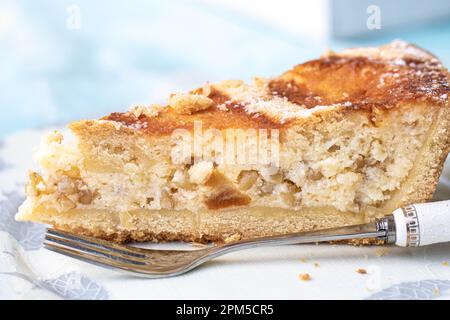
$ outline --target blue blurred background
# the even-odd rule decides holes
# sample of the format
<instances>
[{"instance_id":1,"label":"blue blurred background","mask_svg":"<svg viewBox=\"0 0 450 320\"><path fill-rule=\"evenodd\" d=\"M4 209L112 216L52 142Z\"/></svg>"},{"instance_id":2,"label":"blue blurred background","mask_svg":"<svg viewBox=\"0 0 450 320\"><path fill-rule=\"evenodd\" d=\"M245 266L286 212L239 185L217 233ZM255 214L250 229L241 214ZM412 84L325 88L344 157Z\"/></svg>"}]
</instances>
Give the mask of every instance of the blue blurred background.
<instances>
[{"instance_id":1,"label":"blue blurred background","mask_svg":"<svg viewBox=\"0 0 450 320\"><path fill-rule=\"evenodd\" d=\"M187 90L209 81L238 78L249 80L253 75L274 76L300 62L317 57L328 49L338 50L347 47L377 45L399 38L415 43L435 53L446 65L450 67L450 0L406 1L324 0L320 1L256 0L241 1L229 0L131 0L127 1L85 0L0 0L0 139L19 130L61 125L73 119L99 117L112 111L125 110L131 105L138 103L163 102L169 93ZM367 21L376 11L368 10L369 4L379 7L380 28L368 28Z\"/></svg>"}]
</instances>

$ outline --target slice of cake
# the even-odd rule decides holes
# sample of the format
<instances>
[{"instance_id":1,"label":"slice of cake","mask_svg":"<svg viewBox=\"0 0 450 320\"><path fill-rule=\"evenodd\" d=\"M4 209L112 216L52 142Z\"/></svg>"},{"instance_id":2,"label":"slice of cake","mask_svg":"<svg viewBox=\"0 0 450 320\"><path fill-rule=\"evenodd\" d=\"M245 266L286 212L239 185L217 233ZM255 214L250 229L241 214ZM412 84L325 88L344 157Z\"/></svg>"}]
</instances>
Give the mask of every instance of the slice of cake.
<instances>
[{"instance_id":1,"label":"slice of cake","mask_svg":"<svg viewBox=\"0 0 450 320\"><path fill-rule=\"evenodd\" d=\"M70 128L76 138L74 143L63 142L63 136L56 132L45 139L37 155L41 173L31 172L26 188L27 198L17 216L17 220L29 220L50 224L59 229L121 242L158 240L223 241L362 223L390 213L396 208L409 203L425 201L431 198L449 149L450 103L449 74L434 55L407 43L397 41L379 48L351 49L338 54L332 52L317 60L306 62L273 79L255 78L251 85L238 80L209 84L185 94L175 94L169 97L167 105L138 106L125 113L114 113L99 120L88 120L71 123Z\"/></svg>"}]
</instances>

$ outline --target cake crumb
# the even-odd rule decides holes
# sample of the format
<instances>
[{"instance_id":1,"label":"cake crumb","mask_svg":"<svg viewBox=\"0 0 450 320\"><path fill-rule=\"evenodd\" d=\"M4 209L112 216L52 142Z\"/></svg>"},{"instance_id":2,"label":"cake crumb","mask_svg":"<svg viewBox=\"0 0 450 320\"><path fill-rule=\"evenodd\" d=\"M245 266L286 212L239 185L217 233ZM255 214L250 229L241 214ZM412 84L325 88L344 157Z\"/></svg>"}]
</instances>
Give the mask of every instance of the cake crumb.
<instances>
[{"instance_id":1,"label":"cake crumb","mask_svg":"<svg viewBox=\"0 0 450 320\"><path fill-rule=\"evenodd\" d=\"M303 273L305 274L299 274L299 276L298 276L301 281L309 281L311 280L311 276L307 273Z\"/></svg>"},{"instance_id":2,"label":"cake crumb","mask_svg":"<svg viewBox=\"0 0 450 320\"><path fill-rule=\"evenodd\" d=\"M307 259L305 258L300 258L300 262L305 263L307 262Z\"/></svg>"},{"instance_id":3,"label":"cake crumb","mask_svg":"<svg viewBox=\"0 0 450 320\"><path fill-rule=\"evenodd\" d=\"M63 140L63 136L59 131L55 130L53 132L48 134L44 137L44 141L46 144L50 144L54 143L57 144L61 144Z\"/></svg>"},{"instance_id":4,"label":"cake crumb","mask_svg":"<svg viewBox=\"0 0 450 320\"><path fill-rule=\"evenodd\" d=\"M390 249L386 247L380 247L382 248L377 248L375 253L377 257L381 257L387 255L391 252L391 249Z\"/></svg>"},{"instance_id":5,"label":"cake crumb","mask_svg":"<svg viewBox=\"0 0 450 320\"><path fill-rule=\"evenodd\" d=\"M444 266L449 266L449 262L447 261L443 261L442 264Z\"/></svg>"},{"instance_id":6,"label":"cake crumb","mask_svg":"<svg viewBox=\"0 0 450 320\"><path fill-rule=\"evenodd\" d=\"M142 115L149 117L157 117L164 107L162 105L158 104L153 104L149 106L143 105L135 105L131 107L129 112L135 116L137 118L138 118Z\"/></svg>"},{"instance_id":7,"label":"cake crumb","mask_svg":"<svg viewBox=\"0 0 450 320\"><path fill-rule=\"evenodd\" d=\"M367 274L367 270L362 268L358 268L356 271L357 273L362 274Z\"/></svg>"},{"instance_id":8,"label":"cake crumb","mask_svg":"<svg viewBox=\"0 0 450 320\"><path fill-rule=\"evenodd\" d=\"M233 234L224 239L224 242L227 243L236 242L241 240L241 238L242 238L240 234L234 233L236 234Z\"/></svg>"},{"instance_id":9,"label":"cake crumb","mask_svg":"<svg viewBox=\"0 0 450 320\"><path fill-rule=\"evenodd\" d=\"M172 94L168 100L168 104L171 106L174 111L180 114L190 114L210 108L215 102L205 95L197 94Z\"/></svg>"},{"instance_id":10,"label":"cake crumb","mask_svg":"<svg viewBox=\"0 0 450 320\"><path fill-rule=\"evenodd\" d=\"M440 296L440 289L439 288L435 288L434 290L434 294L436 297Z\"/></svg>"},{"instance_id":11,"label":"cake crumb","mask_svg":"<svg viewBox=\"0 0 450 320\"><path fill-rule=\"evenodd\" d=\"M320 268L320 264L317 262L315 262L314 265L314 267L318 268L319 266Z\"/></svg>"}]
</instances>

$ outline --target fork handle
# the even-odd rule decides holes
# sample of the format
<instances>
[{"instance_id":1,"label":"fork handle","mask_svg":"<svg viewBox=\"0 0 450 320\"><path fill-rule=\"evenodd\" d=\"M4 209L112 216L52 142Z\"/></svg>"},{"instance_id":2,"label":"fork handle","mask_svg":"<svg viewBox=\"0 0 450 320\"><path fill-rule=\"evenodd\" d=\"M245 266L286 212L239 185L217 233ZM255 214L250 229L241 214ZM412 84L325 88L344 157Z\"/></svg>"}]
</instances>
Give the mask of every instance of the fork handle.
<instances>
[{"instance_id":1,"label":"fork handle","mask_svg":"<svg viewBox=\"0 0 450 320\"><path fill-rule=\"evenodd\" d=\"M437 243L450 242L450 200L416 204L409 205L398 209L393 212L395 224L396 234L395 244L402 247L421 246Z\"/></svg>"},{"instance_id":2,"label":"fork handle","mask_svg":"<svg viewBox=\"0 0 450 320\"><path fill-rule=\"evenodd\" d=\"M226 244L219 246L213 248L211 256L216 257L227 253L244 249L276 245L303 244L309 243L337 241L359 239L376 238L382 241L390 239L395 239L395 233L392 235L394 225L392 219L384 221L384 219L374 222L365 224L348 226L295 233L261 237L257 238L252 238Z\"/></svg>"},{"instance_id":3,"label":"fork handle","mask_svg":"<svg viewBox=\"0 0 450 320\"><path fill-rule=\"evenodd\" d=\"M380 219L373 223L320 230L273 236L250 239L230 243L217 247L214 254L217 256L226 253L243 249L271 245L278 245L323 242L346 240L375 238L388 244L395 244L403 247L422 246L435 243L450 242L450 200L445 201L415 204L409 205L395 210L392 214Z\"/></svg>"}]
</instances>

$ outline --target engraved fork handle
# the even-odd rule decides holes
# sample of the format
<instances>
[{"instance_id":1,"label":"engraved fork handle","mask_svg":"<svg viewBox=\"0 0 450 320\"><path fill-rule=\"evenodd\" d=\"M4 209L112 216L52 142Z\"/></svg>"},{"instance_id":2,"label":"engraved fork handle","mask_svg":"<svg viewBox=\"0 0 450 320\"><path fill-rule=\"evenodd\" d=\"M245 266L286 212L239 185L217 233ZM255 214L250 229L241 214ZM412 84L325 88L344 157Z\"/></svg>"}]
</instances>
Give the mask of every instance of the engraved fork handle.
<instances>
[{"instance_id":1,"label":"engraved fork handle","mask_svg":"<svg viewBox=\"0 0 450 320\"><path fill-rule=\"evenodd\" d=\"M398 209L393 212L394 221L396 229L396 239L395 244L404 247L423 246L436 243L450 242L450 200L436 202L424 203L409 205Z\"/></svg>"},{"instance_id":2,"label":"engraved fork handle","mask_svg":"<svg viewBox=\"0 0 450 320\"><path fill-rule=\"evenodd\" d=\"M387 244L393 244L404 247L421 246L435 243L450 242L450 200L444 201L409 205L396 210L391 214L372 223L334 228L314 231L289 234L285 235L273 236L244 240L219 246L212 250L212 256L218 256L230 252L250 248L271 245L280 245L335 241L346 240L375 238Z\"/></svg>"}]
</instances>

